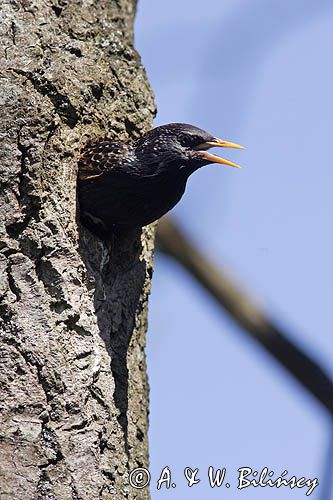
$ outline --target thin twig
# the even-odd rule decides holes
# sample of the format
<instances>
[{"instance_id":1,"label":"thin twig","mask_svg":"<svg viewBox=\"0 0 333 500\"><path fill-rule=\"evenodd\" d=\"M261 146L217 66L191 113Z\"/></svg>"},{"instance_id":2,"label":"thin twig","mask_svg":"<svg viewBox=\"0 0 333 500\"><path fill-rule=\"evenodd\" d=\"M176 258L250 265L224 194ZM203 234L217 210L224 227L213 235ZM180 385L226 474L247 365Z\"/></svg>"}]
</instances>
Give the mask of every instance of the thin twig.
<instances>
[{"instance_id":1,"label":"thin twig","mask_svg":"<svg viewBox=\"0 0 333 500\"><path fill-rule=\"evenodd\" d=\"M302 349L289 339L287 334L279 327L274 324L253 302L251 298L242 291L222 270L218 268L200 252L177 225L170 218L166 217L160 220L158 228L158 240L161 251L175 258L215 299L231 316L241 327L261 344L268 351L309 391L333 414L333 382L321 367L306 353Z\"/></svg>"}]
</instances>

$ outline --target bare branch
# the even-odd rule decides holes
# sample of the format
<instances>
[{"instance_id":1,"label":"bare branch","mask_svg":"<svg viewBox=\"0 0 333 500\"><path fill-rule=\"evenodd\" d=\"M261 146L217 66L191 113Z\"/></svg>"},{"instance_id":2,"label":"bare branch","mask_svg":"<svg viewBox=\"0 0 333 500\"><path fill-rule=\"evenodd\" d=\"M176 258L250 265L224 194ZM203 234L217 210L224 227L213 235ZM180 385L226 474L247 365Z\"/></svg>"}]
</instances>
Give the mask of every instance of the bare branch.
<instances>
[{"instance_id":1,"label":"bare branch","mask_svg":"<svg viewBox=\"0 0 333 500\"><path fill-rule=\"evenodd\" d=\"M228 277L226 273L219 269L199 251L178 226L169 218L164 218L159 222L158 233L158 239L161 251L171 256L177 261L201 284L244 330L254 338L282 364L285 368L333 414L333 383L323 369L307 354L298 346L293 343L285 332L271 321L259 307Z\"/></svg>"}]
</instances>

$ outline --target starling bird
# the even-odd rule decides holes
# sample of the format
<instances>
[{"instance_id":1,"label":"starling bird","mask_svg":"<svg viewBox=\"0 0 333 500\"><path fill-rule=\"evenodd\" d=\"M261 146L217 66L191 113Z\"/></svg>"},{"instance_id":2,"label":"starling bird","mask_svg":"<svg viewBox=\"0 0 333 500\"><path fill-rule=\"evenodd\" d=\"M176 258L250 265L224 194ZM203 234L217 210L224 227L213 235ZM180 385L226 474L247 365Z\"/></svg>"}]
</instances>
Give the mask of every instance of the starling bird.
<instances>
[{"instance_id":1,"label":"starling bird","mask_svg":"<svg viewBox=\"0 0 333 500\"><path fill-rule=\"evenodd\" d=\"M96 225L103 226L103 232L109 233L114 227L134 228L141 227L157 220L176 205L184 193L187 180L192 173L201 167L214 162L240 168L236 164L207 152L208 148L217 147L244 148L237 144L219 139L191 124L173 123L152 129L133 143L122 143L107 139L98 139L87 144L81 154L79 162L78 187L81 217L89 228Z\"/></svg>"}]
</instances>

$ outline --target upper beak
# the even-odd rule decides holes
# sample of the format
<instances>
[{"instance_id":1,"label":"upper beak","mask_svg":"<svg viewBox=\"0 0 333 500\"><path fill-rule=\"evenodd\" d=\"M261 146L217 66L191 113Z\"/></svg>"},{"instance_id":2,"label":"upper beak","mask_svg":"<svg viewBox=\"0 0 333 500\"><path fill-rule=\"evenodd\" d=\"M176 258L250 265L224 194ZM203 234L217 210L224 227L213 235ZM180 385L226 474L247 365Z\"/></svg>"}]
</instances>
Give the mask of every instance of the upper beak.
<instances>
[{"instance_id":1,"label":"upper beak","mask_svg":"<svg viewBox=\"0 0 333 500\"><path fill-rule=\"evenodd\" d=\"M218 138L214 138L211 140L199 145L195 149L199 151L202 157L206 160L212 163L218 163L227 165L238 168L242 168L240 166L230 161L210 153L206 150L212 147L223 147L239 149L245 149L244 146L231 142L222 140Z\"/></svg>"}]
</instances>

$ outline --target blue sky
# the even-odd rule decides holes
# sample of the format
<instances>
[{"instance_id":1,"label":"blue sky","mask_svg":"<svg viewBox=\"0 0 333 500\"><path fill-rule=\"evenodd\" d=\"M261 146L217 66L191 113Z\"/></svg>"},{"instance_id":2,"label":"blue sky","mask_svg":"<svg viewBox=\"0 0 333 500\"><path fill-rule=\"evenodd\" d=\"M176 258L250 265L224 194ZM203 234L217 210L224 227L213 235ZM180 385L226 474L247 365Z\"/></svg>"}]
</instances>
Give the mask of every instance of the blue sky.
<instances>
[{"instance_id":1,"label":"blue sky","mask_svg":"<svg viewBox=\"0 0 333 500\"><path fill-rule=\"evenodd\" d=\"M172 213L209 256L231 274L265 309L279 323L333 375L332 310L333 286L331 213L333 208L331 150L333 122L333 77L331 49L333 40L333 3L325 0L229 0L201 3L190 0L139 0L136 28L136 43L156 95L158 110L155 125L177 121L192 123L218 136L246 145L247 151L227 151L227 157L245 166L240 170L214 165L202 169L190 179L185 197ZM305 490L249 488L243 491L236 490L237 469L246 465L260 471L266 465L278 475L286 469L290 474L322 479L330 432L328 415L285 371L239 329L173 261L157 256L150 307L147 351L151 402L150 425L151 492L153 500L166 498L181 499L220 498L254 500L305 498ZM207 480L207 467L226 467L231 489L210 489ZM177 488L157 491L155 485L161 471L167 464L170 468ZM186 466L199 469L200 484L188 488L182 472ZM310 498L323 500L320 485Z\"/></svg>"}]
</instances>

